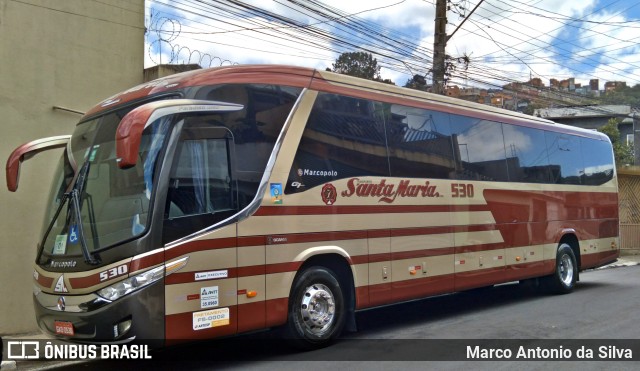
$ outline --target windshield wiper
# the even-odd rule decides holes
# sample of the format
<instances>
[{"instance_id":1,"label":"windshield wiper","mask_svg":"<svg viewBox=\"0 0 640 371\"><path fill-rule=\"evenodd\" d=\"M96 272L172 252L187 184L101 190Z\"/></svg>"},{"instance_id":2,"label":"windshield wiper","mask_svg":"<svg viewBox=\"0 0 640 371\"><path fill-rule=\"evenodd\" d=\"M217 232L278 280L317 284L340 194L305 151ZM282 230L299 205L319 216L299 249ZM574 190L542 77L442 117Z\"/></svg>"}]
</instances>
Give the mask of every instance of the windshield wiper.
<instances>
[{"instance_id":1,"label":"windshield wiper","mask_svg":"<svg viewBox=\"0 0 640 371\"><path fill-rule=\"evenodd\" d=\"M90 165L88 159L79 172L75 186L70 192L64 193L57 209L46 231L37 256L37 260L39 261L44 249L45 242L55 223L59 216L61 211L67 200L71 199L70 210L68 211L74 214L74 221L77 228L78 238L80 241L80 245L83 256L86 263L92 265L96 265L100 263L89 250L85 239L82 221L80 211L80 195L85 186Z\"/></svg>"},{"instance_id":2,"label":"windshield wiper","mask_svg":"<svg viewBox=\"0 0 640 371\"><path fill-rule=\"evenodd\" d=\"M80 201L79 192L77 189L73 189L70 196L71 200L71 205L73 208L72 212L75 214L75 221L77 228L78 234L78 238L80 242L81 249L86 263L93 265L96 265L100 263L99 260L95 259L93 255L89 252L84 235L83 226L80 213Z\"/></svg>"},{"instance_id":3,"label":"windshield wiper","mask_svg":"<svg viewBox=\"0 0 640 371\"><path fill-rule=\"evenodd\" d=\"M74 189L71 190L70 194L74 215L75 213L75 221L78 232L78 239L80 240L81 250L85 260L88 264L95 265L99 264L99 260L95 259L92 253L90 253L86 243L81 216L81 207L80 196L85 188L88 177L88 173L90 168L90 161L88 157L79 172Z\"/></svg>"}]
</instances>

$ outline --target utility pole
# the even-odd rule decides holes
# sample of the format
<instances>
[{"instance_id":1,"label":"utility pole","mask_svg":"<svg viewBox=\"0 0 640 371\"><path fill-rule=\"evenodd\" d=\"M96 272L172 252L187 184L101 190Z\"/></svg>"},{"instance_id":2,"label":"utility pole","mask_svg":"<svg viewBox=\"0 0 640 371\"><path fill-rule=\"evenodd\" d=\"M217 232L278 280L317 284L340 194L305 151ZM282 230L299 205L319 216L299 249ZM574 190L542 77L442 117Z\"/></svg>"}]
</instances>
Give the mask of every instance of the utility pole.
<instances>
[{"instance_id":1,"label":"utility pole","mask_svg":"<svg viewBox=\"0 0 640 371\"><path fill-rule=\"evenodd\" d=\"M447 16L447 0L437 0L436 5L435 25L434 42L434 51L432 73L433 85L432 92L438 94L444 94L445 57L445 50L447 38L446 32Z\"/></svg>"},{"instance_id":2,"label":"utility pole","mask_svg":"<svg viewBox=\"0 0 640 371\"><path fill-rule=\"evenodd\" d=\"M437 0L436 5L435 25L434 36L434 51L432 72L433 82L433 87L432 91L437 94L445 95L445 84L446 56L446 52L445 51L447 42L460 28L466 21L485 0L480 0L473 9L462 21L454 31L448 37L446 33L447 17L447 3L451 0Z\"/></svg>"}]
</instances>

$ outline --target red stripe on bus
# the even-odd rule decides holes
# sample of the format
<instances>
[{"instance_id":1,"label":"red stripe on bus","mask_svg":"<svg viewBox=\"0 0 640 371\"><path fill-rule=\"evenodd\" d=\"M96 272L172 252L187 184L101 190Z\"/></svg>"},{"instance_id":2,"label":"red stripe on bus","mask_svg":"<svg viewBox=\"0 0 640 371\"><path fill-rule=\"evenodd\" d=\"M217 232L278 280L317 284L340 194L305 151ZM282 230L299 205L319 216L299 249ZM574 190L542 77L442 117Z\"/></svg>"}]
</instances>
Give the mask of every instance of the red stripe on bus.
<instances>
[{"instance_id":1,"label":"red stripe on bus","mask_svg":"<svg viewBox=\"0 0 640 371\"><path fill-rule=\"evenodd\" d=\"M366 255L350 256L351 264L354 265L359 264L363 264L375 262L377 258L383 259L379 261L384 261L389 260L388 258L389 254L372 254L370 255ZM380 258L382 257L378 257L378 255L386 256L387 258L385 259Z\"/></svg>"},{"instance_id":2,"label":"red stripe on bus","mask_svg":"<svg viewBox=\"0 0 640 371\"><path fill-rule=\"evenodd\" d=\"M130 264L130 272L134 272L164 263L165 261L164 256L164 252L165 251L161 250L156 253L132 260Z\"/></svg>"},{"instance_id":3,"label":"red stripe on bus","mask_svg":"<svg viewBox=\"0 0 640 371\"><path fill-rule=\"evenodd\" d=\"M390 230L382 229L384 230L368 230L367 233L367 237L371 239L372 238L386 238L390 237Z\"/></svg>"},{"instance_id":4,"label":"red stripe on bus","mask_svg":"<svg viewBox=\"0 0 640 371\"><path fill-rule=\"evenodd\" d=\"M391 260L395 260L410 259L418 258L429 257L454 254L456 248L452 247L446 247L442 248L438 248L418 250L411 251L393 252L391 254Z\"/></svg>"},{"instance_id":5,"label":"red stripe on bus","mask_svg":"<svg viewBox=\"0 0 640 371\"><path fill-rule=\"evenodd\" d=\"M382 214L399 213L422 213L445 212L461 212L484 211L489 211L488 205L371 205L367 206L353 205L338 206L333 205L331 206L262 206L252 215L257 216L273 216L296 215L315 215L338 214L369 214L378 213Z\"/></svg>"},{"instance_id":6,"label":"red stripe on bus","mask_svg":"<svg viewBox=\"0 0 640 371\"><path fill-rule=\"evenodd\" d=\"M70 289L81 289L91 287L97 285L101 282L100 279L99 273L96 273L85 277L75 278L69 278ZM126 276L119 278L126 278Z\"/></svg>"},{"instance_id":7,"label":"red stripe on bus","mask_svg":"<svg viewBox=\"0 0 640 371\"><path fill-rule=\"evenodd\" d=\"M424 227L414 228L394 229L390 230L390 236L393 237L416 236L419 235L427 235L440 234L453 233L455 227L449 226L442 226L438 227Z\"/></svg>"},{"instance_id":8,"label":"red stripe on bus","mask_svg":"<svg viewBox=\"0 0 640 371\"><path fill-rule=\"evenodd\" d=\"M42 274L38 273L38 277L36 281L42 286L47 288L51 288L52 284L53 284L54 278L43 276Z\"/></svg>"},{"instance_id":9,"label":"red stripe on bus","mask_svg":"<svg viewBox=\"0 0 640 371\"><path fill-rule=\"evenodd\" d=\"M267 269L267 265L256 265L252 266L248 266L238 267L237 270L237 276L240 277L246 277L266 274Z\"/></svg>"},{"instance_id":10,"label":"red stripe on bus","mask_svg":"<svg viewBox=\"0 0 640 371\"><path fill-rule=\"evenodd\" d=\"M287 272L295 272L301 267L304 262L300 261L295 262L271 264L266 266L266 274L282 273Z\"/></svg>"},{"instance_id":11,"label":"red stripe on bus","mask_svg":"<svg viewBox=\"0 0 640 371\"><path fill-rule=\"evenodd\" d=\"M249 236L247 237L238 237L237 240L237 246L239 247L252 246L261 246L266 245L266 236Z\"/></svg>"},{"instance_id":12,"label":"red stripe on bus","mask_svg":"<svg viewBox=\"0 0 640 371\"><path fill-rule=\"evenodd\" d=\"M455 246L455 253L461 254L462 253L468 253L484 251L489 251L494 250L503 249L507 247L504 243L490 243L486 244L482 244L463 246Z\"/></svg>"}]
</instances>

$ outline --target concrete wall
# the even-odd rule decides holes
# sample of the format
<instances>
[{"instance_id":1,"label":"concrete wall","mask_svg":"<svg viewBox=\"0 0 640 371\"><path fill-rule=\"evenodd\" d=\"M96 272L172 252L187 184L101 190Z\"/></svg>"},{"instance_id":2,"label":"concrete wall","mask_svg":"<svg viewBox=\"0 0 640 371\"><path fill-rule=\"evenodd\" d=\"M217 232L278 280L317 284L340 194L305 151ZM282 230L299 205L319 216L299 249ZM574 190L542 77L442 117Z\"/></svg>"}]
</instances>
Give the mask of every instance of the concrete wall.
<instances>
[{"instance_id":1,"label":"concrete wall","mask_svg":"<svg viewBox=\"0 0 640 371\"><path fill-rule=\"evenodd\" d=\"M58 106L84 111L109 96L143 81L144 31L144 0L105 0L97 1L75 0L0 0L0 120L3 138L0 142L0 161L4 163L13 149L24 142L44 137L71 133L80 115L52 108ZM0 335L37 331L32 305L32 277L36 246L41 233L45 203L52 177L52 170L63 150L38 155L22 165L18 191L12 194L2 185L0 193Z\"/></svg>"}]
</instances>

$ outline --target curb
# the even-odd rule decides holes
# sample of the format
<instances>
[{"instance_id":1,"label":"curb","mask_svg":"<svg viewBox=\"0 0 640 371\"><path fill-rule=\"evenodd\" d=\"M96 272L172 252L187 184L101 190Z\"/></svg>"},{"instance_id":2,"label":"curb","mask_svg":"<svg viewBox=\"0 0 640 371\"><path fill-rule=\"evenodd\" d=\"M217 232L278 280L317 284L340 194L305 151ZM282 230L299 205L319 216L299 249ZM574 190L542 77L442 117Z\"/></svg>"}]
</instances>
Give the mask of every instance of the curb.
<instances>
[{"instance_id":1,"label":"curb","mask_svg":"<svg viewBox=\"0 0 640 371\"><path fill-rule=\"evenodd\" d=\"M2 361L0 364L0 369L5 370L13 370L17 369L16 361Z\"/></svg>"}]
</instances>

